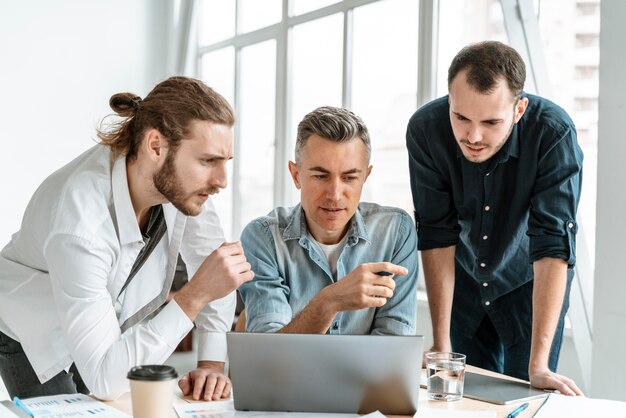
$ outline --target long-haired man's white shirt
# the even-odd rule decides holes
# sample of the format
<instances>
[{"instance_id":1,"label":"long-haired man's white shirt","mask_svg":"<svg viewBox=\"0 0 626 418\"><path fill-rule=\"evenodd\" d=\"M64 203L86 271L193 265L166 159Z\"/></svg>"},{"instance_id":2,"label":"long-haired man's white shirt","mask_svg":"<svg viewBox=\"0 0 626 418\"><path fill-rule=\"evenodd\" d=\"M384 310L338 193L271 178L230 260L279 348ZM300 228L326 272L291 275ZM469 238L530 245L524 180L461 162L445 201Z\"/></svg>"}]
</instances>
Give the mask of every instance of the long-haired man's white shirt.
<instances>
[{"instance_id":1,"label":"long-haired man's white shirt","mask_svg":"<svg viewBox=\"0 0 626 418\"><path fill-rule=\"evenodd\" d=\"M47 178L36 191L25 212L21 227L0 254L0 331L20 342L39 379L43 383L74 363L88 388L99 398L112 399L129 390L126 373L133 366L141 364L159 364L165 361L181 340L192 329L193 324L175 301L171 301L151 319L137 324L122 333L120 325L141 310L147 314L145 307L160 306L172 282L179 252L191 278L205 258L225 240L212 202L208 200L201 214L195 217L186 217L170 204L162 205L167 229L164 236L124 291L120 292L144 243L131 202L127 178L125 157L112 161L108 146L96 145ZM226 355L225 333L231 327L236 302L234 293L208 304L195 321L199 338L199 360L225 361Z\"/></svg>"}]
</instances>

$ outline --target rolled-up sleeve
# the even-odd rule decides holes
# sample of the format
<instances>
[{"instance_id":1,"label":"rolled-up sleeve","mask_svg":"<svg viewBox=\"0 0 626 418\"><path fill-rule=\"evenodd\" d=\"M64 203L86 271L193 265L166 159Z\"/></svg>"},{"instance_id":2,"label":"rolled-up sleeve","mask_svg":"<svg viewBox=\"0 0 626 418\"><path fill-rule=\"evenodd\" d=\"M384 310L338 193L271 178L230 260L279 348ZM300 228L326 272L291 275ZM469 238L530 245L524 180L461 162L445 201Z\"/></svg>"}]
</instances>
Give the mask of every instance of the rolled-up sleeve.
<instances>
[{"instance_id":1,"label":"rolled-up sleeve","mask_svg":"<svg viewBox=\"0 0 626 418\"><path fill-rule=\"evenodd\" d=\"M242 233L241 240L247 260L251 265L255 275L253 280L242 285L239 290L246 308L246 330L252 332L276 332L292 321L292 310L288 301L290 290L278 269L274 243L272 235L265 223L257 220L248 224Z\"/></svg>"},{"instance_id":2,"label":"rolled-up sleeve","mask_svg":"<svg viewBox=\"0 0 626 418\"><path fill-rule=\"evenodd\" d=\"M538 164L537 177L531 200L531 205L528 223L528 228L530 255L530 261L533 262L546 257L564 259L570 267L575 265L575 239L577 230L576 213L581 191L583 154L576 141L576 132L574 126L569 126L558 135L558 139L547 149L543 151L543 155Z\"/></svg>"},{"instance_id":3,"label":"rolled-up sleeve","mask_svg":"<svg viewBox=\"0 0 626 418\"><path fill-rule=\"evenodd\" d=\"M419 120L415 115L409 122L406 135L406 140L409 157L409 165L411 189L415 212L418 240L418 250L425 250L448 247L458 243L460 230L457 213L454 206L450 184L446 180L440 173L440 169L433 161L426 135L420 125Z\"/></svg>"}]
</instances>

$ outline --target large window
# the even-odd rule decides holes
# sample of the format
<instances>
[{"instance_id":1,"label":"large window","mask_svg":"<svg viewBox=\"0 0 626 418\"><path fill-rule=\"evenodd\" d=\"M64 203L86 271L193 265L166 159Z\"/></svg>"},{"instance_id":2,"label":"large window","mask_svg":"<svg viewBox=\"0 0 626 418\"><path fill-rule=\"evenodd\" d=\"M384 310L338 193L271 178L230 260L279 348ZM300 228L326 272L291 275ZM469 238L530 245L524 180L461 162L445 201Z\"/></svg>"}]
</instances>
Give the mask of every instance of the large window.
<instances>
[{"instance_id":1,"label":"large window","mask_svg":"<svg viewBox=\"0 0 626 418\"><path fill-rule=\"evenodd\" d=\"M234 86L235 78L235 47L229 46L202 55L199 65L200 69L199 75L203 80L207 80L209 85L225 97L230 103L234 103L235 85ZM233 186L234 181L233 176L233 162L228 162L228 187L212 198L215 204L223 226L229 230L233 222Z\"/></svg>"},{"instance_id":2,"label":"large window","mask_svg":"<svg viewBox=\"0 0 626 418\"><path fill-rule=\"evenodd\" d=\"M240 119L238 126L239 132L236 153L238 160L238 175L240 204L235 213L240 224L267 212L274 205L274 198L275 110L275 81L276 77L275 64L276 48L274 39L244 47L241 51L240 90L238 97L238 108Z\"/></svg>"},{"instance_id":3,"label":"large window","mask_svg":"<svg viewBox=\"0 0 626 418\"><path fill-rule=\"evenodd\" d=\"M287 161L292 158L297 125L305 114L320 106L329 105L349 108L364 119L371 132L373 149L372 162L375 168L366 185L363 199L401 207L412 213L404 135L409 117L416 109L418 37L418 0L333 0L301 1L205 0L199 2L197 15L200 77L234 104L238 117L235 136L235 154L229 188L216 197L215 201L228 239L237 239L243 227L254 218L265 214L278 205L292 205L298 202L299 196L289 177ZM281 13L290 6L286 16Z\"/></svg>"},{"instance_id":4,"label":"large window","mask_svg":"<svg viewBox=\"0 0 626 418\"><path fill-rule=\"evenodd\" d=\"M412 213L404 138L406 123L417 105L419 71L426 67L418 63L418 42L420 35L419 0L270 0L261 2L252 0L205 0L199 2L198 29L200 76L234 103L239 116L231 188L216 198L228 237L236 239L247 222L279 205L291 205L299 200L285 166L292 156L297 124L306 113L321 105L345 106L363 118L371 131L374 169L364 191L363 199L401 207ZM593 269L595 226L595 201L598 95L599 0L531 0L515 2L508 0L438 0L433 16L437 16L432 56L424 56L421 60L435 60L437 65L430 76L435 82L429 98L447 94L447 68L454 54L467 43L489 39L513 44L527 61L528 70L527 91L547 96L563 107L574 119L585 155L585 179L579 212L582 232L578 251ZM536 13L538 25L533 26L518 16L529 11Z\"/></svg>"},{"instance_id":5,"label":"large window","mask_svg":"<svg viewBox=\"0 0 626 418\"><path fill-rule=\"evenodd\" d=\"M578 211L579 229L577 240L577 273L571 301L570 315L575 333L576 349L579 355L582 373L591 376L590 364L592 337L591 326L593 319L596 221L596 208L598 133L599 58L600 0L573 1L569 0L540 0L537 9L542 43L545 49L546 62L552 89L550 98L561 106L570 114L577 128L579 142L584 154L582 192ZM583 383L589 387L590 382L588 377Z\"/></svg>"},{"instance_id":6,"label":"large window","mask_svg":"<svg viewBox=\"0 0 626 418\"><path fill-rule=\"evenodd\" d=\"M499 0L439 0L439 7L438 55L437 76L437 96L446 95L448 91L447 80L447 70L453 58L460 49L471 43L486 40L495 40L505 43L509 43L504 22L502 7Z\"/></svg>"},{"instance_id":7,"label":"large window","mask_svg":"<svg viewBox=\"0 0 626 418\"><path fill-rule=\"evenodd\" d=\"M290 69L292 82L288 93L290 97L291 107L291 118L285 144L291 145L294 141L297 125L302 118L310 111L322 105L342 106L343 27L343 13L337 13L332 15L316 19L293 27L291 39L292 44L291 49ZM288 154L292 159L292 153L290 148ZM282 166L286 170L286 162Z\"/></svg>"},{"instance_id":8,"label":"large window","mask_svg":"<svg viewBox=\"0 0 626 418\"><path fill-rule=\"evenodd\" d=\"M552 89L552 99L568 112L576 124L579 142L584 152L584 176L582 196L579 208L579 217L582 224L584 241L580 242L579 251L585 251L592 269L594 264L595 230L596 177L597 169L597 143L599 68L600 1L543 0L539 2L538 13L540 28Z\"/></svg>"},{"instance_id":9,"label":"large window","mask_svg":"<svg viewBox=\"0 0 626 418\"><path fill-rule=\"evenodd\" d=\"M599 54L599 0L304 0L200 0L197 14L200 76L228 98L236 107L238 120L231 187L216 198L228 239L236 239L249 220L266 213L276 205L291 205L298 202L298 195L288 175L287 160L292 158L297 124L306 113L321 105L344 106L363 118L371 133L373 170L364 190L363 200L401 207L412 214L412 208L405 140L406 124L419 103L447 94L447 69L454 55L466 44L483 40L498 40L516 47L527 63L526 91L548 97L565 109L574 120L585 156L583 189L579 211L579 234L577 246L577 278L570 309L573 328L588 321L593 284L597 142ZM575 313L586 309L587 313L577 317ZM584 294L576 300L575 292Z\"/></svg>"},{"instance_id":10,"label":"large window","mask_svg":"<svg viewBox=\"0 0 626 418\"><path fill-rule=\"evenodd\" d=\"M408 159L405 143L406 126L410 117L416 109L417 85L418 13L417 1L389 0L361 7L355 10L353 18L354 28L352 72L351 105L352 110L363 118L369 129L372 143L372 159L373 171L364 189L363 200L400 207L412 214L412 202L409 184Z\"/></svg>"}]
</instances>

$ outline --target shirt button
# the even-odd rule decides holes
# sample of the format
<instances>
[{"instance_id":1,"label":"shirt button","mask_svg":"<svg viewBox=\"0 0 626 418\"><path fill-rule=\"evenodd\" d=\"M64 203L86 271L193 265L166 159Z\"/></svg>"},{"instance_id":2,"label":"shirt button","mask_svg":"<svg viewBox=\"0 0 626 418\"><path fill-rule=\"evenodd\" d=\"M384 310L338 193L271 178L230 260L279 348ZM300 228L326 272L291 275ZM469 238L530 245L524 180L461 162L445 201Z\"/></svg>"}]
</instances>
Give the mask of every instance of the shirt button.
<instances>
[{"instance_id":1,"label":"shirt button","mask_svg":"<svg viewBox=\"0 0 626 418\"><path fill-rule=\"evenodd\" d=\"M485 304L485 306L489 306L490 305L490 301L486 301Z\"/></svg>"},{"instance_id":2,"label":"shirt button","mask_svg":"<svg viewBox=\"0 0 626 418\"><path fill-rule=\"evenodd\" d=\"M480 266L484 268L485 266L486 268L486 264L484 263L480 263Z\"/></svg>"},{"instance_id":3,"label":"shirt button","mask_svg":"<svg viewBox=\"0 0 626 418\"><path fill-rule=\"evenodd\" d=\"M487 240L488 238L487 234L486 236L485 234L482 238L483 240Z\"/></svg>"},{"instance_id":4,"label":"shirt button","mask_svg":"<svg viewBox=\"0 0 626 418\"><path fill-rule=\"evenodd\" d=\"M491 210L490 209L490 206L486 205L488 206L485 206L484 210L487 211Z\"/></svg>"},{"instance_id":5,"label":"shirt button","mask_svg":"<svg viewBox=\"0 0 626 418\"><path fill-rule=\"evenodd\" d=\"M487 173L486 176L489 176L490 174L491 173Z\"/></svg>"},{"instance_id":6,"label":"shirt button","mask_svg":"<svg viewBox=\"0 0 626 418\"><path fill-rule=\"evenodd\" d=\"M569 224L567 225L569 229L573 228L574 224L570 222L571 223L567 223Z\"/></svg>"},{"instance_id":7,"label":"shirt button","mask_svg":"<svg viewBox=\"0 0 626 418\"><path fill-rule=\"evenodd\" d=\"M483 287L488 287L488 283L487 282L483 282Z\"/></svg>"}]
</instances>

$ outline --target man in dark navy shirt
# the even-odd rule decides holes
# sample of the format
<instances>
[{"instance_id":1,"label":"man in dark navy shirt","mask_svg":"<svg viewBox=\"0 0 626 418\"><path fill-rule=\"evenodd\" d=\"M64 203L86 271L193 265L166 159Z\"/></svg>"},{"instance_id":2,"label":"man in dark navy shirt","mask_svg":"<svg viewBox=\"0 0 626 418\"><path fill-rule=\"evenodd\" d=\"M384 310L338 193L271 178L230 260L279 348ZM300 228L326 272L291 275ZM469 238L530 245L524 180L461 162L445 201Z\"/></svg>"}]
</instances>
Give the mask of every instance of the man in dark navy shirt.
<instances>
[{"instance_id":1,"label":"man in dark navy shirt","mask_svg":"<svg viewBox=\"0 0 626 418\"><path fill-rule=\"evenodd\" d=\"M460 51L453 60L448 73L449 95L426 104L414 114L408 125L407 140L419 251L421 250L434 336L433 350L465 352L469 364L529 380L535 387L555 389L569 395L582 394L574 382L556 371L575 260L576 211L581 187L582 153L577 143L574 124L564 110L544 98L524 93L525 67L523 60L515 50L499 42L488 41L468 46Z\"/></svg>"}]
</instances>

